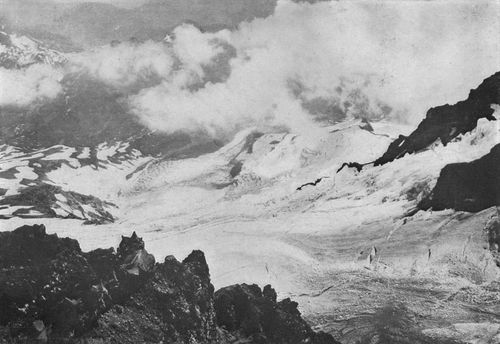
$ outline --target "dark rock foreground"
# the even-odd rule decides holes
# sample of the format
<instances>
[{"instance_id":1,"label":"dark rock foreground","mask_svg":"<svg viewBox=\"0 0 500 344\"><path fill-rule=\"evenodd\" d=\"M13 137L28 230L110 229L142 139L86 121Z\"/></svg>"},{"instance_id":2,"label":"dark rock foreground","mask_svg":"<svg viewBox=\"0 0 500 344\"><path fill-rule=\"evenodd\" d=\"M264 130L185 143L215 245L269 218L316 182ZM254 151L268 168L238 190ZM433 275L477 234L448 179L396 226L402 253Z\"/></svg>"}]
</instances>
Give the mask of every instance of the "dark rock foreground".
<instances>
[{"instance_id":1,"label":"dark rock foreground","mask_svg":"<svg viewBox=\"0 0 500 344\"><path fill-rule=\"evenodd\" d=\"M277 302L275 291L268 285L262 290L256 285L233 285L215 292L210 280L209 271L204 255L201 251L194 251L181 263L172 256L166 257L163 263L156 263L155 258L145 250L143 241L135 233L129 238L123 237L118 249L99 249L89 252L82 252L76 240L48 235L43 225L22 226L11 232L0 232L0 343L188 343L192 344L229 343L291 343L338 343L328 334L314 332L302 318L295 302L288 299Z\"/></svg>"}]
</instances>

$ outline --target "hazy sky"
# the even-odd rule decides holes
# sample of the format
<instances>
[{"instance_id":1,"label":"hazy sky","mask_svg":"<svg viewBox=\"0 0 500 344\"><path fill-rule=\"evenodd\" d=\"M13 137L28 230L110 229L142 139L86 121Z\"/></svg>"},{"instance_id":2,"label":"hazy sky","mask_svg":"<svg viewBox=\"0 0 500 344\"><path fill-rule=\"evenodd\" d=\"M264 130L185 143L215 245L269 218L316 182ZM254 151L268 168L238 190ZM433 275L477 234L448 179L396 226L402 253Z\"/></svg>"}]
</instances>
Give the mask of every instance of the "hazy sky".
<instances>
[{"instance_id":1,"label":"hazy sky","mask_svg":"<svg viewBox=\"0 0 500 344\"><path fill-rule=\"evenodd\" d=\"M130 8L137 7L149 1L150 0L0 0L0 6L12 6L12 4L16 2L23 3L33 3L41 5L46 4L54 3L67 4L76 4L92 2L96 2L112 4L116 6Z\"/></svg>"},{"instance_id":2,"label":"hazy sky","mask_svg":"<svg viewBox=\"0 0 500 344\"><path fill-rule=\"evenodd\" d=\"M54 2L63 3L76 3L95 2L99 2L112 4L117 6L128 7L134 7L139 6L144 3L148 1L149 0L53 0Z\"/></svg>"}]
</instances>

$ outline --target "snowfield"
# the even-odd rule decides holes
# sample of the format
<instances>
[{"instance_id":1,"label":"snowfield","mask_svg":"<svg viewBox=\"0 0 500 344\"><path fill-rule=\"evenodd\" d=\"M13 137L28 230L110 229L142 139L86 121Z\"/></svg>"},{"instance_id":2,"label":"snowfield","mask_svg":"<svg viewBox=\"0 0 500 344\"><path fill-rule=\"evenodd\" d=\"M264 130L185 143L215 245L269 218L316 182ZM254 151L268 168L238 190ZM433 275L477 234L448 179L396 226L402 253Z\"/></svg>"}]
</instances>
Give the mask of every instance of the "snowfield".
<instances>
[{"instance_id":1,"label":"snowfield","mask_svg":"<svg viewBox=\"0 0 500 344\"><path fill-rule=\"evenodd\" d=\"M292 133L258 132L254 129L243 130L229 143L218 151L195 158L180 160L147 159L141 157L96 169L90 165L75 167L81 157L87 157L90 151L72 152L63 148L50 156L67 161L61 167L47 173L46 178L67 190L98 196L117 205L115 223L102 225L83 225L79 220L11 218L0 223L1 230L11 230L26 223L45 223L48 232L77 239L84 250L118 245L121 236L135 231L145 239L147 249L159 259L171 254L183 259L193 248L205 251L215 288L237 283L272 284L282 297L293 296L309 320L337 336L344 343L354 343L363 331L369 332L379 311L392 306L417 322L413 325L438 338L455 338L471 343L498 343L500 308L500 273L488 248L485 228L498 214L494 207L475 214L447 210L439 212L413 211L421 198L433 188L441 170L446 164L471 161L485 155L499 140L499 122L481 119L476 129L445 146L438 141L429 149L378 167L369 164L383 153L391 141L401 133L407 134L412 128L382 122L372 123L373 131L363 127L363 123L355 120L324 128L314 142ZM2 153L2 171L14 168L14 179L2 179L9 193L16 192L16 182L35 177L26 167L27 158L9 147L4 147ZM106 162L122 145L100 147L98 159ZM343 162L369 163L361 171L347 167L336 173ZM64 196L58 195L58 202L65 204ZM320 179L315 185L300 186ZM498 108L494 115L500 119Z\"/></svg>"},{"instance_id":2,"label":"snowfield","mask_svg":"<svg viewBox=\"0 0 500 344\"><path fill-rule=\"evenodd\" d=\"M19 215L19 211L39 218L54 216L63 218L74 217L84 220L95 220L97 214L101 211L114 212L117 208L111 205L119 198L120 190L127 181L128 175L144 164L152 160L152 157L144 157L137 151L129 148L127 143L102 144L97 147L91 156L89 147L76 148L59 145L44 149L36 150L27 153L7 145L0 146L0 189L1 193L0 204L1 215L5 218ZM63 193L67 195L76 195L69 200ZM9 196L12 203L9 208ZM102 209L98 209L102 200Z\"/></svg>"}]
</instances>

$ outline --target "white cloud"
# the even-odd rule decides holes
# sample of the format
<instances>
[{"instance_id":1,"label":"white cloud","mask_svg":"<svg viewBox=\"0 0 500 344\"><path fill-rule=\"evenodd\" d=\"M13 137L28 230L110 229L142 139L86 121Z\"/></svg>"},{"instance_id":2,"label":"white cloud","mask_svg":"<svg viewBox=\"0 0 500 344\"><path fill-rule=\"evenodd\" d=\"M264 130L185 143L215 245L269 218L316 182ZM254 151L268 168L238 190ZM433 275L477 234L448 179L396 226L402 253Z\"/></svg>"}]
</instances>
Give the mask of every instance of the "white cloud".
<instances>
[{"instance_id":1,"label":"white cloud","mask_svg":"<svg viewBox=\"0 0 500 344\"><path fill-rule=\"evenodd\" d=\"M203 33L197 28L191 25L183 24L174 30L173 35L175 38L173 41L173 51L177 57L187 69L194 70L202 74L201 66L210 64L216 55L223 52L223 48L217 44L218 39L217 36L223 36L222 32L217 35L209 33Z\"/></svg>"},{"instance_id":2,"label":"white cloud","mask_svg":"<svg viewBox=\"0 0 500 344\"><path fill-rule=\"evenodd\" d=\"M139 82L147 82L153 79L159 80L169 76L174 63L174 59L170 48L164 44L150 41L139 44L125 42L112 46L111 45L105 46L81 53L71 54L69 68L73 71L80 70L84 70L91 75L107 83L117 87L127 87Z\"/></svg>"},{"instance_id":3,"label":"white cloud","mask_svg":"<svg viewBox=\"0 0 500 344\"><path fill-rule=\"evenodd\" d=\"M0 106L26 106L35 101L56 97L61 92L62 88L60 84L63 74L59 71L47 65L33 65L25 69L20 70L0 68Z\"/></svg>"},{"instance_id":4,"label":"white cloud","mask_svg":"<svg viewBox=\"0 0 500 344\"><path fill-rule=\"evenodd\" d=\"M391 107L393 116L400 116L414 123L418 122L429 107L458 101L466 97L470 88L475 87L485 78L500 69L500 43L498 39L500 4L493 2L476 3L462 2L338 2L297 3L281 0L274 14L266 18L243 23L234 31L224 30L214 33L204 33L191 25L184 24L174 30L171 42L122 43L71 55L68 70L83 71L113 86L135 92L128 98L131 109L148 127L168 132L179 130L205 130L214 135L227 134L247 126L285 126L295 131L314 132L317 127L311 115L317 112L342 111L349 115L376 116ZM24 71L1 71L3 90L0 95L3 104L8 101L18 104L26 104L41 97L52 97L60 91L59 76L48 67L31 67Z\"/></svg>"},{"instance_id":5,"label":"white cloud","mask_svg":"<svg viewBox=\"0 0 500 344\"><path fill-rule=\"evenodd\" d=\"M131 97L131 104L136 114L150 127L166 131L207 129L213 133L253 125L284 125L296 130L309 130L313 126L310 115L300 102L320 97L336 102L346 110L345 101L362 103L361 111L379 113L382 104L388 105L397 113L413 122L419 121L429 107L465 98L470 88L474 87L500 67L499 58L500 44L497 38L500 27L497 14L500 8L497 3L415 2L321 2L313 4L280 1L273 16L243 24L234 32L222 31L215 34L202 34L192 27L185 25L177 29L173 44L181 65L170 79L166 79L159 85L142 90L138 95ZM205 83L203 87L189 88L194 79L186 76L200 71L203 64L214 63L221 50L210 43L217 40L235 47L236 56L230 60L231 74L223 83ZM299 85L295 90L289 84Z\"/></svg>"}]
</instances>

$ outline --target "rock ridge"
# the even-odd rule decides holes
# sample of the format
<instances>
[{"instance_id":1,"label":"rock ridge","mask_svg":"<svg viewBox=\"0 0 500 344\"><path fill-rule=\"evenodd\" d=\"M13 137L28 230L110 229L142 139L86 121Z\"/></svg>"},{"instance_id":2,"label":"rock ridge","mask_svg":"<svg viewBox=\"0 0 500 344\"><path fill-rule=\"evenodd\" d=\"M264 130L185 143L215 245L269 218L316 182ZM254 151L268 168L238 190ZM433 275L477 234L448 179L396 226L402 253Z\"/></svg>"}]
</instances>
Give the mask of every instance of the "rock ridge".
<instances>
[{"instance_id":1,"label":"rock ridge","mask_svg":"<svg viewBox=\"0 0 500 344\"><path fill-rule=\"evenodd\" d=\"M169 255L160 264L146 251L144 242L135 232L129 237L123 237L117 251L112 248L83 252L76 240L49 235L44 225L22 226L11 232L0 232L0 343L131 343L182 343L197 344L226 343L291 344L308 343L315 344L338 343L329 334L314 332L301 316L296 303L288 299L277 302L275 290L268 285L262 289L256 285L233 285L215 292L210 280L209 269L203 252L195 250L181 262Z\"/></svg>"}]
</instances>

